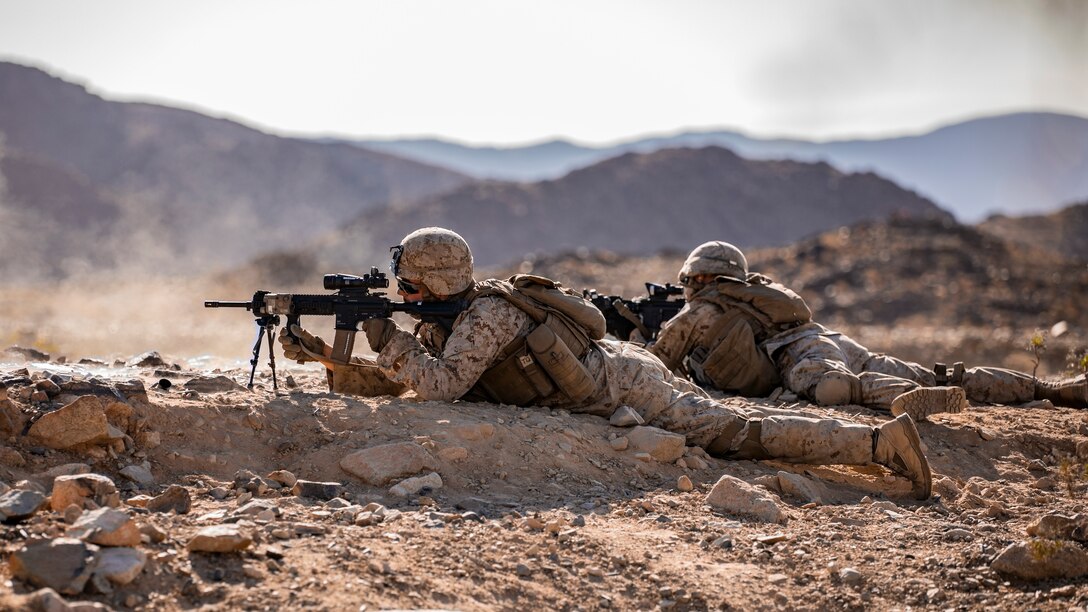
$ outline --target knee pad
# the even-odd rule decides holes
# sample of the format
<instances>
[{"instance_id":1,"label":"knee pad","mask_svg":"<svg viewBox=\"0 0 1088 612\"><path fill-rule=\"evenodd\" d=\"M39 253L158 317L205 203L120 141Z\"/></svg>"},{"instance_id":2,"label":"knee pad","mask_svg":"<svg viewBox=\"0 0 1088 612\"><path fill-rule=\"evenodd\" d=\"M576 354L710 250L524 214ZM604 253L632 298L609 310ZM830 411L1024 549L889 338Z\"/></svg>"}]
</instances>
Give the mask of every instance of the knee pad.
<instances>
[{"instance_id":1,"label":"knee pad","mask_svg":"<svg viewBox=\"0 0 1088 612\"><path fill-rule=\"evenodd\" d=\"M862 400L861 381L857 376L846 372L836 371L824 374L821 379L813 388L811 395L812 400L817 404L823 406L830 406L852 404L860 404Z\"/></svg>"}]
</instances>

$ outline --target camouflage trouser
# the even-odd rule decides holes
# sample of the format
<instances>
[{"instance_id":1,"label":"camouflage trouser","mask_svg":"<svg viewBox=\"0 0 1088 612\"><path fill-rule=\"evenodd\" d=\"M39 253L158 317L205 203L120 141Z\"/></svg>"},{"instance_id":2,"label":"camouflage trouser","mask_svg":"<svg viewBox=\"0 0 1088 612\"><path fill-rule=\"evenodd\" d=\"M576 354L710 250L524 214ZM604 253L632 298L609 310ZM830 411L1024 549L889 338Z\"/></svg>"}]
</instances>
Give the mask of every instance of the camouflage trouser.
<instances>
[{"instance_id":1,"label":"camouflage trouser","mask_svg":"<svg viewBox=\"0 0 1088 612\"><path fill-rule=\"evenodd\" d=\"M808 413L759 407L740 399L731 399L729 404L712 399L702 390L688 381L675 377L656 357L640 347L626 343L605 343L605 367L607 375L607 390L595 402L581 411L608 416L617 406L626 405L638 412L648 425L685 435L688 444L708 448L714 443L714 452L718 455L757 458L775 458L792 462L822 464L863 464L872 460L872 428L864 425L826 418L814 418ZM754 426L759 430L757 452L744 444Z\"/></svg>"},{"instance_id":2,"label":"camouflage trouser","mask_svg":"<svg viewBox=\"0 0 1088 612\"><path fill-rule=\"evenodd\" d=\"M839 333L825 333L802 337L783 347L775 357L786 386L800 396L812 399L815 386L827 373L838 372L854 375L860 382L860 404L879 408L888 409L895 397L905 392L924 386L934 386L936 382L934 371L919 364L872 352L847 336ZM967 369L960 384L970 400L981 403L1023 403L1035 399L1035 381L1029 374L998 368L978 367Z\"/></svg>"}]
</instances>

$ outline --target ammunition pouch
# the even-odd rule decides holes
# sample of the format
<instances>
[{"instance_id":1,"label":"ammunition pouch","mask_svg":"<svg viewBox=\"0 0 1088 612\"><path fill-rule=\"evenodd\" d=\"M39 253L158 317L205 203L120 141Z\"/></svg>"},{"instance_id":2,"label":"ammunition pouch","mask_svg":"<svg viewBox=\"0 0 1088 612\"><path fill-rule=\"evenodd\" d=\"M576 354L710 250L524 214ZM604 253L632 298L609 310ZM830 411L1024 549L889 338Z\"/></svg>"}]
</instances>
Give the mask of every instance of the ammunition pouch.
<instances>
[{"instance_id":1,"label":"ammunition pouch","mask_svg":"<svg viewBox=\"0 0 1088 612\"><path fill-rule=\"evenodd\" d=\"M776 366L758 343L752 328L743 316L721 318L721 325L715 325L707 335L716 340L708 346L699 346L686 357L686 365L694 380L700 385L713 387L723 391L734 392L747 397L759 397L768 395L782 383Z\"/></svg>"},{"instance_id":2,"label":"ammunition pouch","mask_svg":"<svg viewBox=\"0 0 1088 612\"><path fill-rule=\"evenodd\" d=\"M466 399L479 399L522 406L534 405L559 393L572 404L579 404L590 398L597 388L596 382L581 361L593 345L584 333L580 333L573 322L564 316L548 312L543 323L539 324L527 335L519 338L504 349L504 357L482 375Z\"/></svg>"}]
</instances>

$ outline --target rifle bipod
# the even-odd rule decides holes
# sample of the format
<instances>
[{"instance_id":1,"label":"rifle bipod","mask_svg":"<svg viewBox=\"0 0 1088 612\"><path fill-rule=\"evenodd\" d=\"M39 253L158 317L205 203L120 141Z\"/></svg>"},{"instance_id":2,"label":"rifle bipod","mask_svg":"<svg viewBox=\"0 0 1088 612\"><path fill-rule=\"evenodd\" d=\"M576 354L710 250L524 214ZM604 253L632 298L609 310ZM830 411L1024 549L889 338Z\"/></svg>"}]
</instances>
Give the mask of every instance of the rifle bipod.
<instances>
[{"instance_id":1,"label":"rifle bipod","mask_svg":"<svg viewBox=\"0 0 1088 612\"><path fill-rule=\"evenodd\" d=\"M267 336L269 359L269 364L271 369L273 381L273 391L278 390L273 341L273 333L276 326L280 324L280 319L278 315L266 315L255 318L258 329L257 338L252 350L253 355L250 361L251 367L251 371L247 388L252 391L254 383L255 372L259 361L262 340Z\"/></svg>"}]
</instances>

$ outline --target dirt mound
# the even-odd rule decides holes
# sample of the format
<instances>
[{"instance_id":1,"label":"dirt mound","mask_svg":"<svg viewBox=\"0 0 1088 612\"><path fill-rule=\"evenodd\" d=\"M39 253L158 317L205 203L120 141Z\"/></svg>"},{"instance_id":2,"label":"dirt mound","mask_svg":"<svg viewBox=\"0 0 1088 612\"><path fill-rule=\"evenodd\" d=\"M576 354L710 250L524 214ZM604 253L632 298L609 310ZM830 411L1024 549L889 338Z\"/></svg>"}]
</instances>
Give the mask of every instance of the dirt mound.
<instances>
[{"instance_id":1,"label":"dirt mound","mask_svg":"<svg viewBox=\"0 0 1088 612\"><path fill-rule=\"evenodd\" d=\"M120 505L145 535L133 549L145 553L147 563L125 584L92 579L68 600L93 600L118 609L255 609L291 607L351 608L536 609L882 608L899 606L1070 608L1088 599L1088 586L1074 578L1022 583L989 567L1040 516L1085 512L1083 467L1088 421L1082 411L986 406L920 426L935 470L938 496L923 503L909 499L909 483L878 468L816 468L772 462L722 461L689 448L680 462L661 464L620 441L632 432L599 418L543 409L399 398L353 398L327 393L319 369L290 367L292 389L272 394L267 376L259 376L256 391L194 392L187 381L222 375L241 383L249 373L172 370L169 389L159 385L162 369L99 368L94 379L73 366L33 364L27 371L3 370L12 408L29 418L55 409L72 389L127 389L132 441L116 451L50 450L11 430L0 470L5 485L49 491L54 476L78 464L114 480L124 501ZM435 459L417 474L428 482L421 490L402 474L379 487L345 471L345 458L405 444ZM785 524L767 523L707 506L708 493L723 473L753 484L780 507ZM54 538L70 530L63 512L44 509L28 520L2 526L3 555L26 555L35 538ZM162 514L141 508L173 484L192 499L190 512ZM29 605L34 587L4 563L0 576L14 585L7 606ZM238 539L218 539L216 546L245 546L236 553L206 553L187 549L226 531ZM147 467L153 482L142 484L130 478L134 464ZM859 407L849 408L861 421L878 422L882 417ZM59 394L30 399L23 389L40 387ZM54 391L42 379L61 382Z\"/></svg>"}]
</instances>

